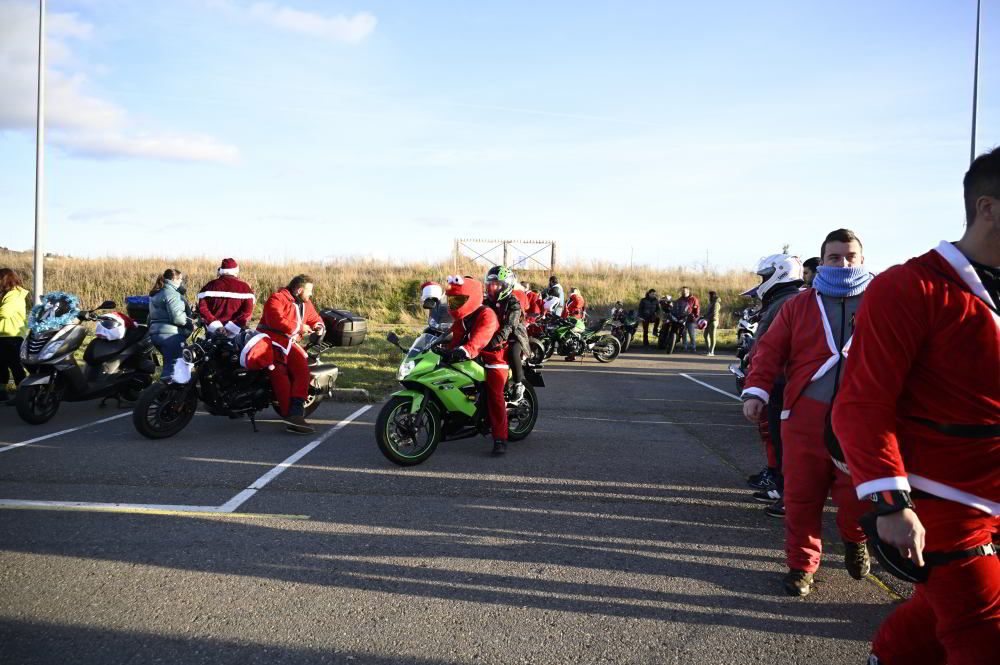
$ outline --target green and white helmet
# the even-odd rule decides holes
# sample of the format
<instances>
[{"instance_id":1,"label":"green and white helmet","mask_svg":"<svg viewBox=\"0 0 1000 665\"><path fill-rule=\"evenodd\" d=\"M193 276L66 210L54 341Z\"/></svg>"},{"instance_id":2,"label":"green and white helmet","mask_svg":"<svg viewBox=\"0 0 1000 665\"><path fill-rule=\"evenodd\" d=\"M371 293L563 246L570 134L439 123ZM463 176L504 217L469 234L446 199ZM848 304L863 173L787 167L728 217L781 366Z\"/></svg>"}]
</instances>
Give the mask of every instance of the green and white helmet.
<instances>
[{"instance_id":1,"label":"green and white helmet","mask_svg":"<svg viewBox=\"0 0 1000 665\"><path fill-rule=\"evenodd\" d=\"M488 299L494 302L498 302L510 296L516 284L516 275L511 269L504 266L494 266L487 273L485 278L486 294Z\"/></svg>"}]
</instances>

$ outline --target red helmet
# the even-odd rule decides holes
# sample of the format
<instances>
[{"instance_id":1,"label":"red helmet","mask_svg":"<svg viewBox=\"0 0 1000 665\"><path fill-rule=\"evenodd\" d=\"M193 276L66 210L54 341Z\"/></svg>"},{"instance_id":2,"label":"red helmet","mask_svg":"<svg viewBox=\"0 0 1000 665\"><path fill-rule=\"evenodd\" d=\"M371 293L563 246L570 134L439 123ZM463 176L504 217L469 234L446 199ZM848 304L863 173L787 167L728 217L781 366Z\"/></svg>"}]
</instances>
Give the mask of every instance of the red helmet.
<instances>
[{"instance_id":1,"label":"red helmet","mask_svg":"<svg viewBox=\"0 0 1000 665\"><path fill-rule=\"evenodd\" d=\"M446 293L448 300L449 311L453 318L457 319L464 318L479 308L483 303L484 296L482 283L472 278L459 276L449 276L448 281L448 287Z\"/></svg>"}]
</instances>

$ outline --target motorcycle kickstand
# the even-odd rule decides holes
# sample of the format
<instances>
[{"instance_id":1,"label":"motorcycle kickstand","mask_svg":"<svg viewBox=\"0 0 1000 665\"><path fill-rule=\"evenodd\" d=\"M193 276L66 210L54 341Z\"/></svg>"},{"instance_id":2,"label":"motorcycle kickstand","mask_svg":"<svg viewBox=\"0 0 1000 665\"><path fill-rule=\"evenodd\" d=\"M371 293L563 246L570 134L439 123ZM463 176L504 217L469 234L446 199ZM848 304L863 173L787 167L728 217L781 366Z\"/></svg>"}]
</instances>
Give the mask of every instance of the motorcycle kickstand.
<instances>
[{"instance_id":1,"label":"motorcycle kickstand","mask_svg":"<svg viewBox=\"0 0 1000 665\"><path fill-rule=\"evenodd\" d=\"M251 423L253 433L258 433L259 430L256 424L255 413L252 411L247 414Z\"/></svg>"}]
</instances>

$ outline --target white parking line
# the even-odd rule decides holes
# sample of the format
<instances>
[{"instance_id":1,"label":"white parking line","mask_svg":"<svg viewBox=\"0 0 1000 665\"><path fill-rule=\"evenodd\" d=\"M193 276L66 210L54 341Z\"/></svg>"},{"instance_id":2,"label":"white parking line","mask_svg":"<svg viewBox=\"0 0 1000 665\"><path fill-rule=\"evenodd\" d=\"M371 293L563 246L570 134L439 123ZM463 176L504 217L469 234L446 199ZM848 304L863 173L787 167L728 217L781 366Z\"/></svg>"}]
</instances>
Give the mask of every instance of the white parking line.
<instances>
[{"instance_id":1,"label":"white parking line","mask_svg":"<svg viewBox=\"0 0 1000 665\"><path fill-rule=\"evenodd\" d=\"M217 509L221 512L232 512L236 510L257 492L294 464L329 438L334 434L370 409L372 405L366 405L355 411L319 437L258 478L256 481Z\"/></svg>"},{"instance_id":2,"label":"white parking line","mask_svg":"<svg viewBox=\"0 0 1000 665\"><path fill-rule=\"evenodd\" d=\"M592 417L580 417L568 416L550 415L549 418L590 421L622 423L645 425L673 425L730 427L743 428L757 428L753 425L694 422L660 421L619 419Z\"/></svg>"},{"instance_id":3,"label":"white parking line","mask_svg":"<svg viewBox=\"0 0 1000 665\"><path fill-rule=\"evenodd\" d=\"M703 386L713 391L738 401L742 401L741 397L727 391L715 387L709 384L697 379L690 375L685 373L680 373L679 375L687 379Z\"/></svg>"},{"instance_id":4,"label":"white parking line","mask_svg":"<svg viewBox=\"0 0 1000 665\"><path fill-rule=\"evenodd\" d=\"M105 418L86 424L60 431L41 436L21 442L5 446L0 449L0 453L15 449L24 446L46 440L77 431L108 422L131 415L131 411Z\"/></svg>"}]
</instances>

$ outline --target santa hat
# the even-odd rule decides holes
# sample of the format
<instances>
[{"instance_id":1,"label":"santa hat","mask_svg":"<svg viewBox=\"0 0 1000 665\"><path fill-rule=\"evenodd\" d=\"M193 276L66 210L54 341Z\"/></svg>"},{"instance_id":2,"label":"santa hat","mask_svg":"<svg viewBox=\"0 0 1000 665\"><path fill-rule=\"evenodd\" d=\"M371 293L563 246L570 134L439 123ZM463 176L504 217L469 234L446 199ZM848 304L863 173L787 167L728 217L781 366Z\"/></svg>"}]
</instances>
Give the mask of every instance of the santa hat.
<instances>
[{"instance_id":1,"label":"santa hat","mask_svg":"<svg viewBox=\"0 0 1000 665\"><path fill-rule=\"evenodd\" d=\"M224 258L218 270L218 275L238 275L239 271L239 266L235 259L231 258Z\"/></svg>"},{"instance_id":2,"label":"santa hat","mask_svg":"<svg viewBox=\"0 0 1000 665\"><path fill-rule=\"evenodd\" d=\"M134 320L120 312L114 311L100 316L95 327L95 336L102 339L109 340L119 340L123 339L127 330L137 327Z\"/></svg>"},{"instance_id":3,"label":"santa hat","mask_svg":"<svg viewBox=\"0 0 1000 665\"><path fill-rule=\"evenodd\" d=\"M433 282L424 282L421 286L421 300L422 302L432 298L442 301L445 293L439 283Z\"/></svg>"}]
</instances>

